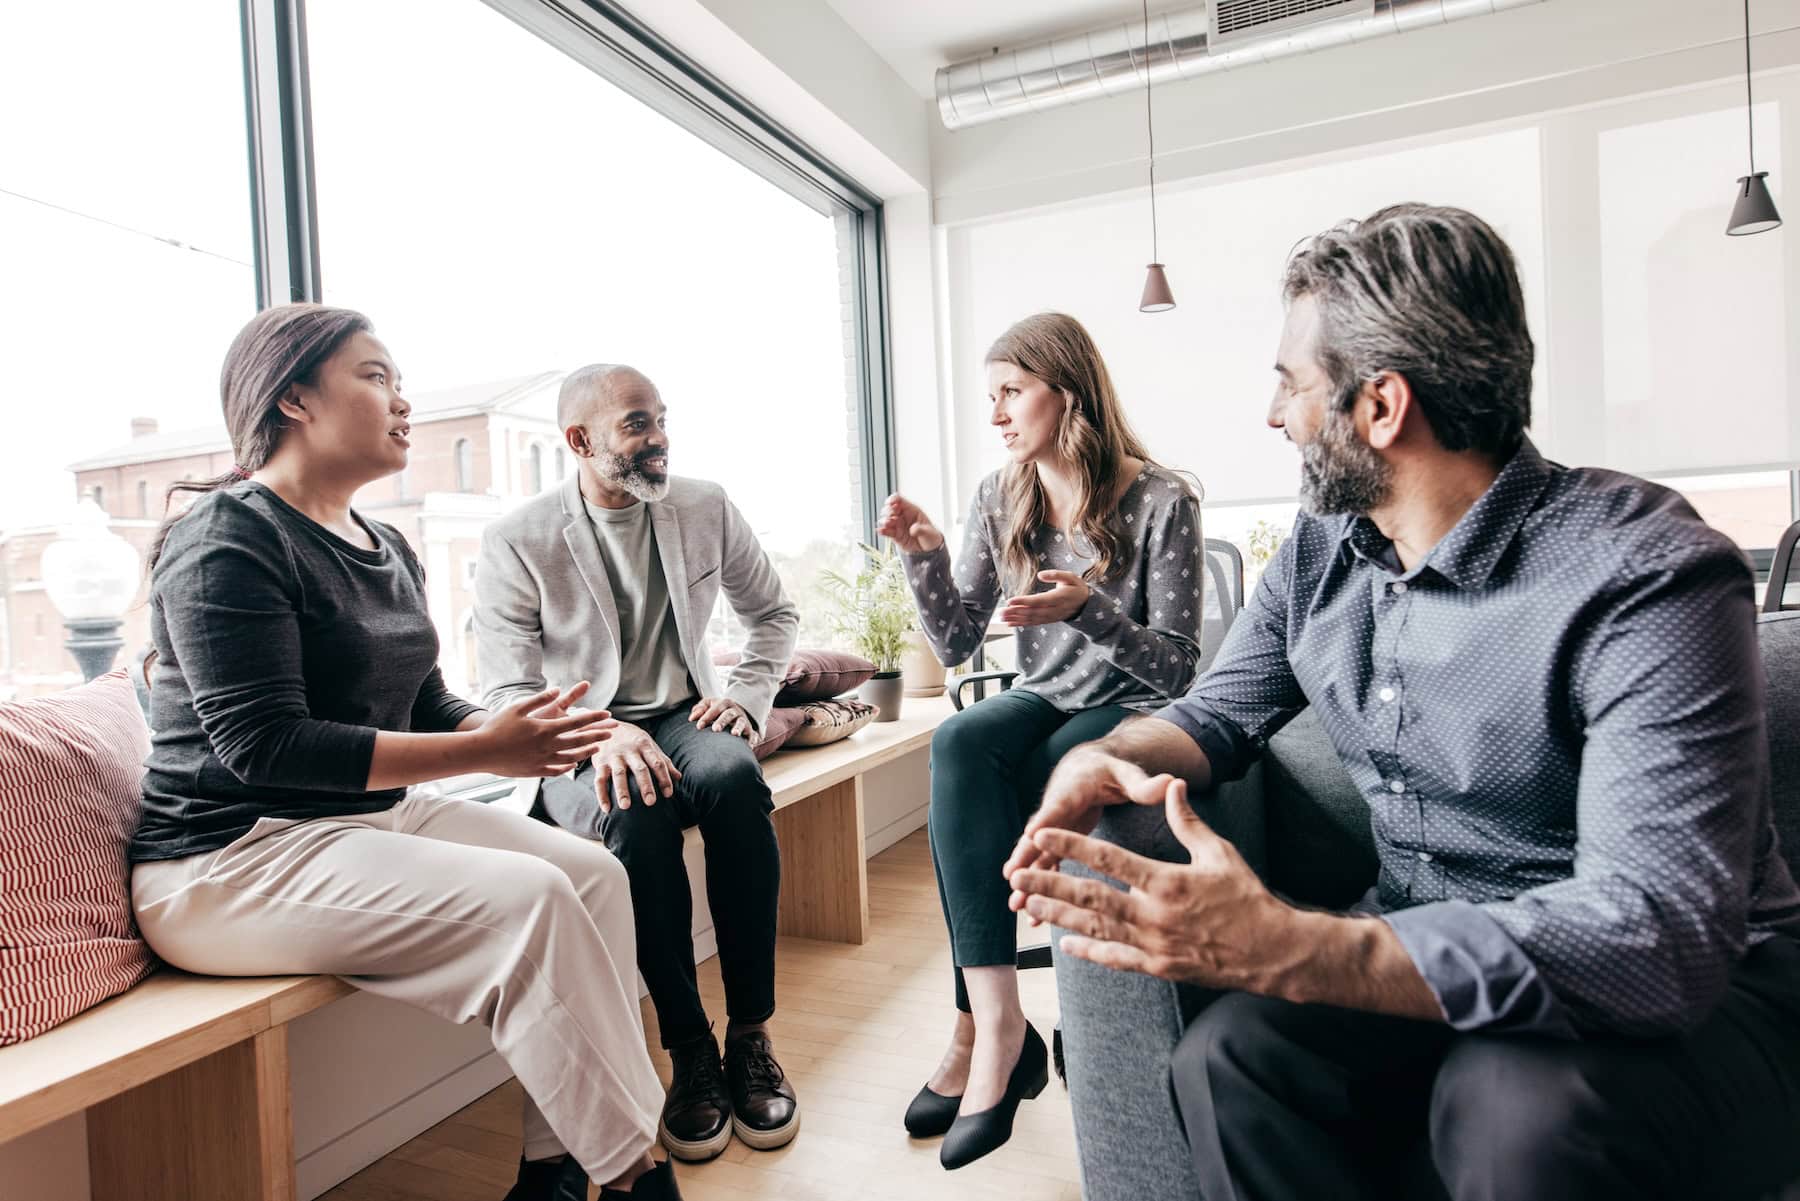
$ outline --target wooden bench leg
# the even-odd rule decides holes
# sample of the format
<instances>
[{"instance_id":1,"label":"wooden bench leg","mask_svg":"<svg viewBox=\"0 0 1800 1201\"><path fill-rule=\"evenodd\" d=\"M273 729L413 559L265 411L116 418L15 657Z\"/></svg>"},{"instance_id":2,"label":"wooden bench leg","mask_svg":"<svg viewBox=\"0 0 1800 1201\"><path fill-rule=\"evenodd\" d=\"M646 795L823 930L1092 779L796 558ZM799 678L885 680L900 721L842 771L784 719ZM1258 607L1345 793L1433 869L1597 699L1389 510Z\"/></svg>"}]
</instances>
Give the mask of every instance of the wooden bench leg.
<instances>
[{"instance_id":1,"label":"wooden bench leg","mask_svg":"<svg viewBox=\"0 0 1800 1201\"><path fill-rule=\"evenodd\" d=\"M295 1201L295 1183L286 1026L277 1026L90 1108L88 1118L90 1173L94 1198L132 1198L136 1201Z\"/></svg>"},{"instance_id":2,"label":"wooden bench leg","mask_svg":"<svg viewBox=\"0 0 1800 1201\"><path fill-rule=\"evenodd\" d=\"M778 932L790 936L858 944L868 939L869 919L862 780L859 775L773 813L782 858Z\"/></svg>"}]
</instances>

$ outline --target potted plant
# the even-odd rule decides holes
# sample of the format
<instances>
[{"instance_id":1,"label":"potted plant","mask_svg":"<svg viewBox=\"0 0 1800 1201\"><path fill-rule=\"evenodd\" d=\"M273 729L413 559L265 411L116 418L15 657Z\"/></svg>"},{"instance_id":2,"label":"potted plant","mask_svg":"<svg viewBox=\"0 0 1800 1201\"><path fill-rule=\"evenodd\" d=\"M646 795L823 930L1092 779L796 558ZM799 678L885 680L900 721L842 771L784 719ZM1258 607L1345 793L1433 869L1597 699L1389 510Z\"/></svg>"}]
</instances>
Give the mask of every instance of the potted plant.
<instances>
[{"instance_id":1,"label":"potted plant","mask_svg":"<svg viewBox=\"0 0 1800 1201\"><path fill-rule=\"evenodd\" d=\"M875 721L891 721L899 719L903 689L900 667L907 648L906 636L916 625L914 604L906 586L902 562L892 549L881 550L859 543L864 565L853 577L829 569L821 573L822 588L833 607L831 622L834 633L848 641L857 653L874 663L878 673L858 691L859 698L879 709Z\"/></svg>"},{"instance_id":2,"label":"potted plant","mask_svg":"<svg viewBox=\"0 0 1800 1201\"><path fill-rule=\"evenodd\" d=\"M1285 538L1287 530L1264 519L1259 519L1249 530L1246 538L1251 579L1246 583L1253 583L1274 557Z\"/></svg>"}]
</instances>

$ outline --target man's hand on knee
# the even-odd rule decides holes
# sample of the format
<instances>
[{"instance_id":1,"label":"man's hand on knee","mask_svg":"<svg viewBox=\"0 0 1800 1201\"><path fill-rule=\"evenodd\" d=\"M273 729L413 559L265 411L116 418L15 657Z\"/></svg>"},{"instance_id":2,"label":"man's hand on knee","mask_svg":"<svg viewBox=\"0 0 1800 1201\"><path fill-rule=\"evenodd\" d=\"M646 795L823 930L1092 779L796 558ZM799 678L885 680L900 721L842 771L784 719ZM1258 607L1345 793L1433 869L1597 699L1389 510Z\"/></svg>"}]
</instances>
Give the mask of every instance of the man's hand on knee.
<instances>
[{"instance_id":1,"label":"man's hand on knee","mask_svg":"<svg viewBox=\"0 0 1800 1201\"><path fill-rule=\"evenodd\" d=\"M602 814L610 813L613 807L629 808L631 802L630 785L635 782L644 805L652 805L660 797L670 797L682 774L651 736L641 728L621 721L595 759L597 800Z\"/></svg>"},{"instance_id":2,"label":"man's hand on knee","mask_svg":"<svg viewBox=\"0 0 1800 1201\"><path fill-rule=\"evenodd\" d=\"M727 698L703 698L695 704L690 712L689 720L699 729L725 733L754 742L756 735L755 727L740 704Z\"/></svg>"}]
</instances>

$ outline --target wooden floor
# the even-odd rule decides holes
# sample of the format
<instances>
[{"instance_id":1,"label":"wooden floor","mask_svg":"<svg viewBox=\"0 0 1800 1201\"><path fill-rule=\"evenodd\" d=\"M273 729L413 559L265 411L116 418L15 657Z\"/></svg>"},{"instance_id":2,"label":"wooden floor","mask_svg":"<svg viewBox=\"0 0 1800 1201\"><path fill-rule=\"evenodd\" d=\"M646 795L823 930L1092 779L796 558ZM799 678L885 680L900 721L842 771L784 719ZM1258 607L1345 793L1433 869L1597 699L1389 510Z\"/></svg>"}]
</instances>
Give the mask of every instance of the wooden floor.
<instances>
[{"instance_id":1,"label":"wooden floor","mask_svg":"<svg viewBox=\"0 0 1800 1201\"><path fill-rule=\"evenodd\" d=\"M982 1161L950 1174L939 1167L937 1141L913 1142L900 1125L905 1106L936 1064L950 1030L949 956L923 830L868 863L872 935L863 947L782 938L777 955L778 1012L772 1023L776 1051L797 1092L803 1112L802 1131L791 1145L773 1152L754 1152L734 1140L721 1158L703 1166L677 1164L677 1178L686 1201L913 1199L1007 1199L1011 1201L1080 1201L1067 1096L1056 1079L1039 1098L1022 1106L1011 1143ZM510 1081L324 1195L327 1201L499 1201L514 1179L520 1144L520 1093ZM1041 969L1020 975L1026 1013L1047 1041L1057 1016L1052 972ZM722 1031L724 1008L716 958L700 965L700 981L708 1009ZM666 1084L670 1063L657 1044L654 1015L646 999L643 1011L652 1055ZM1044 932L1021 928L1024 944L1041 941Z\"/></svg>"}]
</instances>

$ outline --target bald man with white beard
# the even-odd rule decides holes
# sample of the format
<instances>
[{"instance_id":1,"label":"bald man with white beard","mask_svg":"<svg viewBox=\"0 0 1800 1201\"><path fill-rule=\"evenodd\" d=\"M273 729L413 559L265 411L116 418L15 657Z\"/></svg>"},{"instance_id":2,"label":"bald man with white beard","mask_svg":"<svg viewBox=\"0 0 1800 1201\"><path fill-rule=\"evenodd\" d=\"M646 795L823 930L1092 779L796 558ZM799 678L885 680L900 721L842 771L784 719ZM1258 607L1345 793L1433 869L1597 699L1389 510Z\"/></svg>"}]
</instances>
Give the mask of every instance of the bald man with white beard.
<instances>
[{"instance_id":1,"label":"bald man with white beard","mask_svg":"<svg viewBox=\"0 0 1800 1201\"><path fill-rule=\"evenodd\" d=\"M772 1052L766 1024L774 1009L774 959L780 866L769 791L753 753L794 648L799 616L750 527L717 484L670 476L666 408L653 382L631 367L601 363L572 372L559 395L559 425L579 468L573 477L496 521L485 531L477 579L478 668L490 706L544 690L548 681L591 681L588 703L608 710L620 723L591 762L564 778L522 784L517 800L566 829L604 842L628 869L640 965L674 1071L658 1132L673 1156L696 1163L720 1155L734 1133L752 1149L771 1150L792 1141L800 1122L797 1100ZM698 825L707 846L707 882L728 1009L723 1058L699 994L691 935L692 899L682 853L684 828ZM748 632L738 661L720 683L704 636L721 590Z\"/></svg>"}]
</instances>

